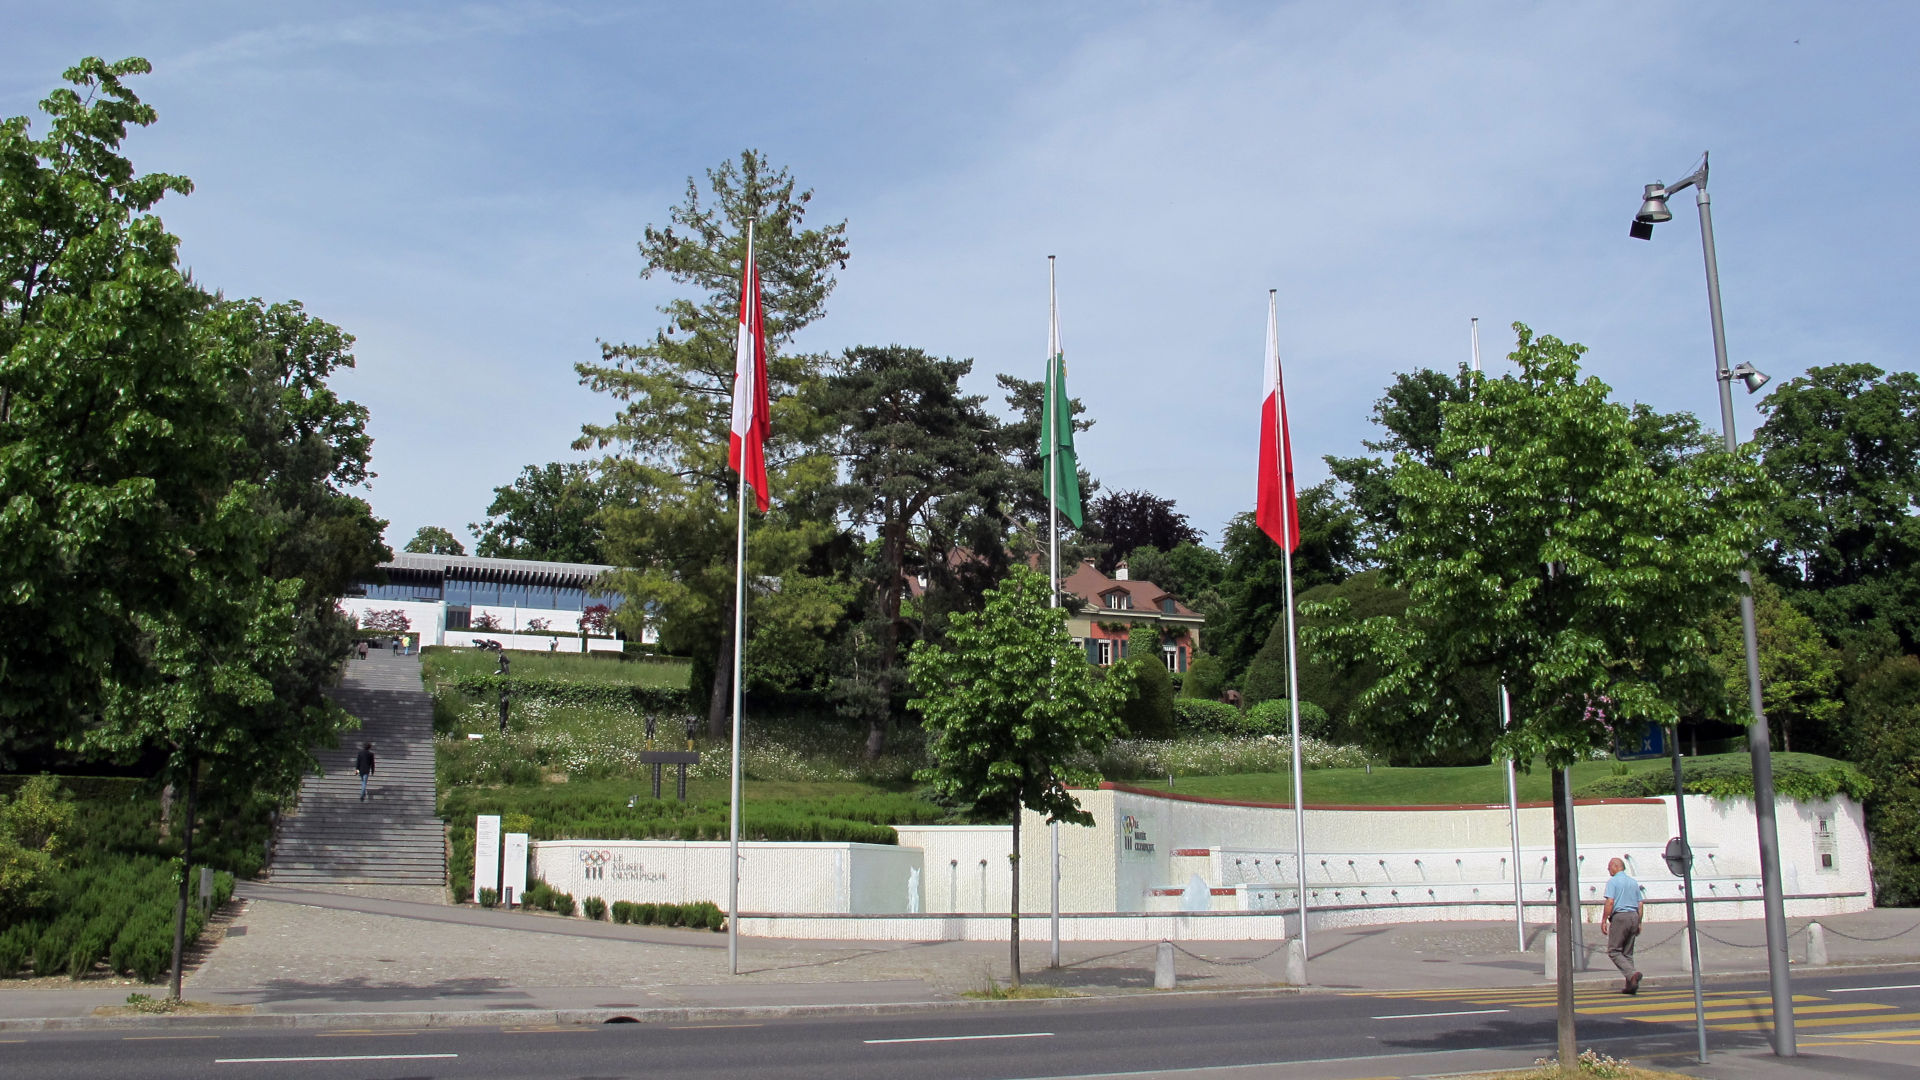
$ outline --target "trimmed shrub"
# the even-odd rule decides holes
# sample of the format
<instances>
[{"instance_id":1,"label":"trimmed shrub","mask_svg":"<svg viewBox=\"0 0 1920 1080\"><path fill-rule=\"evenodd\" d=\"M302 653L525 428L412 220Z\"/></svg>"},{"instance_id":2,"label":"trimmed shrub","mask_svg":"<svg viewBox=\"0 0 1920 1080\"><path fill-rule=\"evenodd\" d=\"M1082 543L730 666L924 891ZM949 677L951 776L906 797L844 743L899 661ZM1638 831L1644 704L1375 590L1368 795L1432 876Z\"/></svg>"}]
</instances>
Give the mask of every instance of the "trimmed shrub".
<instances>
[{"instance_id":1,"label":"trimmed shrub","mask_svg":"<svg viewBox=\"0 0 1920 1080\"><path fill-rule=\"evenodd\" d=\"M1234 735L1243 733L1242 712L1233 706L1220 701L1195 698L1181 698L1175 701L1173 708L1176 725L1183 734L1196 734Z\"/></svg>"},{"instance_id":2,"label":"trimmed shrub","mask_svg":"<svg viewBox=\"0 0 1920 1080\"><path fill-rule=\"evenodd\" d=\"M554 892L551 896L550 910L561 916L573 916L576 912L576 903L574 898L570 893Z\"/></svg>"},{"instance_id":3,"label":"trimmed shrub","mask_svg":"<svg viewBox=\"0 0 1920 1080\"><path fill-rule=\"evenodd\" d=\"M593 921L599 921L605 918L607 913L607 905L604 899L597 896L589 896L582 902L582 912L586 918Z\"/></svg>"},{"instance_id":4,"label":"trimmed shrub","mask_svg":"<svg viewBox=\"0 0 1920 1080\"><path fill-rule=\"evenodd\" d=\"M1285 699L1261 701L1245 710L1242 734L1286 736L1291 734L1291 702ZM1324 739L1330 724L1326 712L1312 702L1301 700L1301 728L1303 736Z\"/></svg>"},{"instance_id":5,"label":"trimmed shrub","mask_svg":"<svg viewBox=\"0 0 1920 1080\"><path fill-rule=\"evenodd\" d=\"M1863 801L1873 792L1873 784L1855 765L1814 755L1781 752L1772 755L1775 792L1782 797L1808 801L1829 799L1841 793ZM1682 758L1682 770L1687 793L1710 795L1718 798L1749 797L1753 794L1751 762L1745 755L1730 755L1710 759ZM1645 798L1673 794L1673 781L1670 766L1623 775L1610 775L1585 784L1576 791L1576 796L1586 798Z\"/></svg>"},{"instance_id":6,"label":"trimmed shrub","mask_svg":"<svg viewBox=\"0 0 1920 1080\"><path fill-rule=\"evenodd\" d=\"M631 922L635 906L632 902L624 901L615 901L611 906L610 913L612 922L616 924L627 924Z\"/></svg>"},{"instance_id":7,"label":"trimmed shrub","mask_svg":"<svg viewBox=\"0 0 1920 1080\"><path fill-rule=\"evenodd\" d=\"M491 909L498 905L500 897L496 890L488 888L481 888L478 894L478 903L482 908Z\"/></svg>"},{"instance_id":8,"label":"trimmed shrub","mask_svg":"<svg viewBox=\"0 0 1920 1080\"><path fill-rule=\"evenodd\" d=\"M513 700L519 702L537 701L559 706L615 709L638 715L654 714L677 715L688 711L688 695L685 689L677 688L569 681L550 678L527 678L486 674L461 674L451 680L452 687L464 696L496 702L502 685L506 686Z\"/></svg>"}]
</instances>

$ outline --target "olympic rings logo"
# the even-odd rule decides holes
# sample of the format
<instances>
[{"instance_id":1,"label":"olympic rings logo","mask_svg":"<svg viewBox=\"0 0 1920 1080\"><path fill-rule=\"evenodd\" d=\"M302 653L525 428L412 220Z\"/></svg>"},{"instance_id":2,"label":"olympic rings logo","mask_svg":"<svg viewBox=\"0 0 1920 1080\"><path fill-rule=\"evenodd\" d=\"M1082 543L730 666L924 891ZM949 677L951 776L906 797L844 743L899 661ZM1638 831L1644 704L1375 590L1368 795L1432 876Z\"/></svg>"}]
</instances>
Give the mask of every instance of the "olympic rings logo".
<instances>
[{"instance_id":1,"label":"olympic rings logo","mask_svg":"<svg viewBox=\"0 0 1920 1080\"><path fill-rule=\"evenodd\" d=\"M597 867L612 861L614 857L612 851L602 849L600 850L581 850L577 852L577 856L583 865Z\"/></svg>"}]
</instances>

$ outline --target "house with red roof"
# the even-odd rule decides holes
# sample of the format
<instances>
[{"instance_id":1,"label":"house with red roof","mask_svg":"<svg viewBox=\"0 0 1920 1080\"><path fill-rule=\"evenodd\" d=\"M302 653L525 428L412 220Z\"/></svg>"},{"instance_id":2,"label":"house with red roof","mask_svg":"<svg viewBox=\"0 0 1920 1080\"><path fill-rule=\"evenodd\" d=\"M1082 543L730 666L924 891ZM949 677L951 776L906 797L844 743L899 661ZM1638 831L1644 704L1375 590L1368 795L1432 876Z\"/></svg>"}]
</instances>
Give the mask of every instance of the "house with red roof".
<instances>
[{"instance_id":1,"label":"house with red roof","mask_svg":"<svg viewBox=\"0 0 1920 1080\"><path fill-rule=\"evenodd\" d=\"M1070 612L1068 626L1076 644L1084 646L1090 662L1104 667L1126 657L1126 642L1134 625L1149 623L1160 630L1160 656L1170 672L1185 672L1199 645L1204 616L1183 604L1178 598L1149 581L1130 579L1126 563L1121 563L1112 578L1100 572L1092 561L1085 561L1060 583L1063 594L1080 599L1079 610Z\"/></svg>"}]
</instances>

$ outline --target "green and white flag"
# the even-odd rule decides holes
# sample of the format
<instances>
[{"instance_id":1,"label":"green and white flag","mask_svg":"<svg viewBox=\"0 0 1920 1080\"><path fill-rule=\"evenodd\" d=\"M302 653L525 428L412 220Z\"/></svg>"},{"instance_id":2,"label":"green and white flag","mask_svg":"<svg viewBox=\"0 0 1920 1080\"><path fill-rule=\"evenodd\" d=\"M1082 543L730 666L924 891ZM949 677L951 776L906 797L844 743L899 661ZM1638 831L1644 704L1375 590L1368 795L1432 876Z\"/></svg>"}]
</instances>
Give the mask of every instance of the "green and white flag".
<instances>
[{"instance_id":1,"label":"green and white flag","mask_svg":"<svg viewBox=\"0 0 1920 1080\"><path fill-rule=\"evenodd\" d=\"M1057 306L1050 297L1050 320L1048 356L1040 451L1044 461L1047 488L1050 504L1077 528L1083 525L1082 510L1073 440L1073 426L1070 400L1065 386L1066 370L1058 328Z\"/></svg>"}]
</instances>

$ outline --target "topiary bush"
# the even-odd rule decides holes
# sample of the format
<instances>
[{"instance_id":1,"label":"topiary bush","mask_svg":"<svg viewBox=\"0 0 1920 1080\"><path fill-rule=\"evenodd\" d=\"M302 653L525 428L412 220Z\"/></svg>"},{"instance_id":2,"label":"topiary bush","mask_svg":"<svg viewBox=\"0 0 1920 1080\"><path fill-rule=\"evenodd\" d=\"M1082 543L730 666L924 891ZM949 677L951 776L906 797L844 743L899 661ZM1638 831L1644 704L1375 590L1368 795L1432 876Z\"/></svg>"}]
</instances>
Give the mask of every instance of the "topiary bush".
<instances>
[{"instance_id":1,"label":"topiary bush","mask_svg":"<svg viewBox=\"0 0 1920 1080\"><path fill-rule=\"evenodd\" d=\"M1806 801L1825 800L1841 794L1864 801L1873 793L1874 785L1855 765L1814 755L1784 752L1772 754L1775 792L1778 796ZM1754 793L1750 758L1740 753L1708 758L1683 758L1682 765L1687 794L1706 794L1717 798L1749 797ZM1645 798L1673 794L1674 786L1670 766L1621 775L1606 776L1581 786L1574 794L1584 798Z\"/></svg>"},{"instance_id":2,"label":"topiary bush","mask_svg":"<svg viewBox=\"0 0 1920 1080\"><path fill-rule=\"evenodd\" d=\"M1291 702L1283 698L1263 701L1248 708L1244 715L1242 734L1287 736L1291 734ZM1330 723L1326 712L1312 702L1302 700L1300 717L1302 736L1325 740Z\"/></svg>"},{"instance_id":3,"label":"topiary bush","mask_svg":"<svg viewBox=\"0 0 1920 1080\"><path fill-rule=\"evenodd\" d=\"M604 899L597 896L589 896L582 903L582 910L585 917L590 920L595 921L603 920L607 913L607 904Z\"/></svg>"},{"instance_id":4,"label":"topiary bush","mask_svg":"<svg viewBox=\"0 0 1920 1080\"><path fill-rule=\"evenodd\" d=\"M577 907L574 897L569 893L555 892L551 894L550 910L559 915L569 917L575 915Z\"/></svg>"},{"instance_id":5,"label":"topiary bush","mask_svg":"<svg viewBox=\"0 0 1920 1080\"><path fill-rule=\"evenodd\" d=\"M1237 735L1243 732L1243 718L1240 710L1224 702L1194 698L1182 698L1174 701L1173 710L1177 729L1183 734Z\"/></svg>"}]
</instances>

